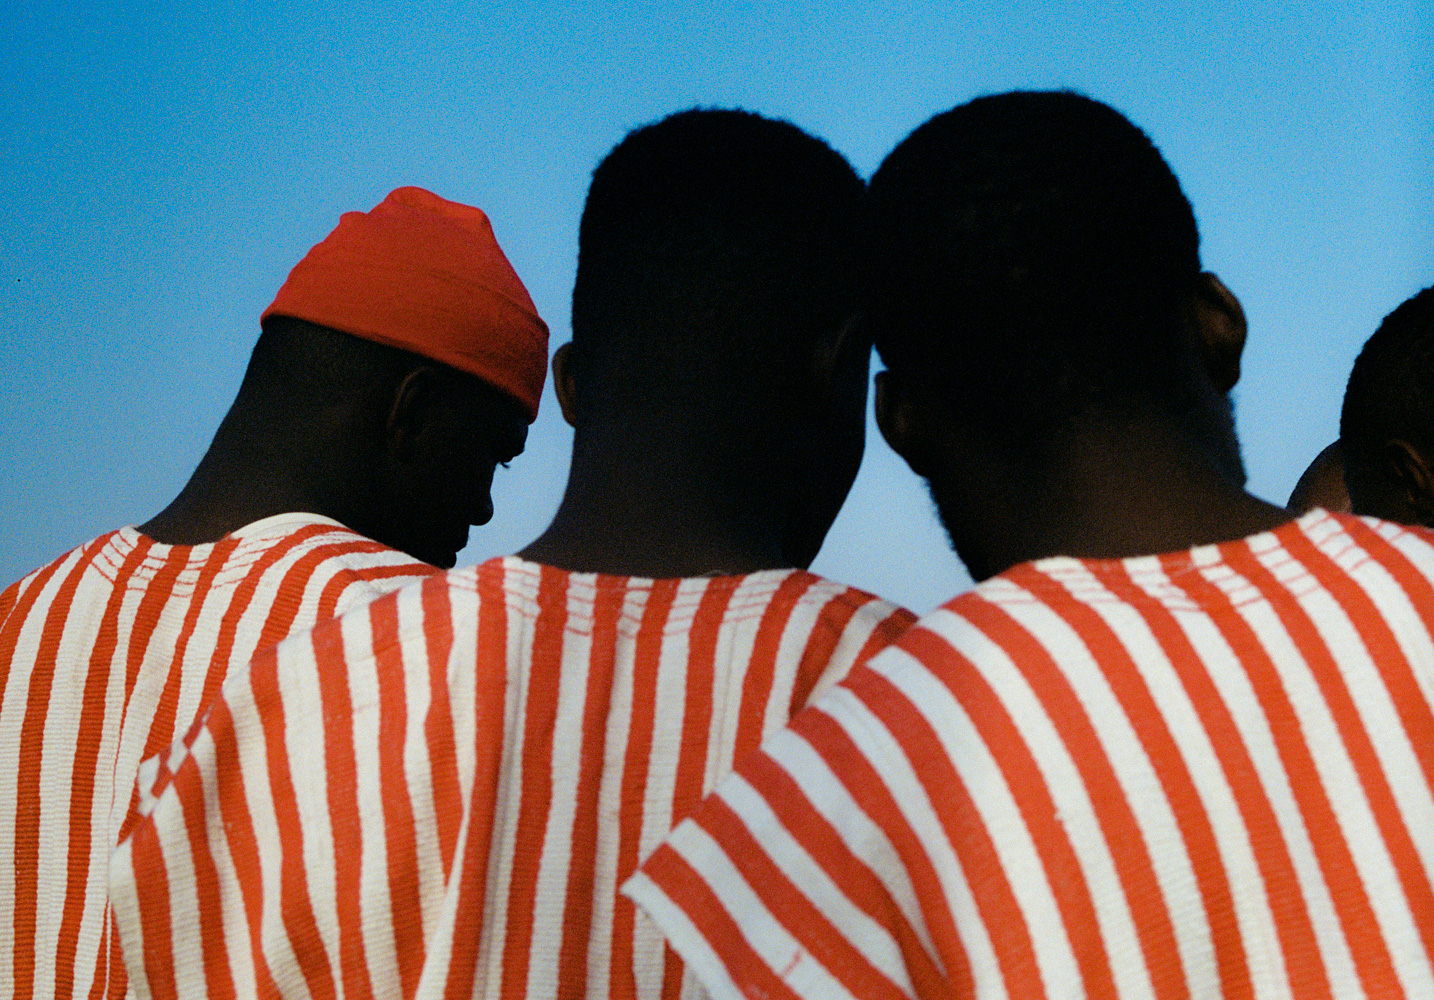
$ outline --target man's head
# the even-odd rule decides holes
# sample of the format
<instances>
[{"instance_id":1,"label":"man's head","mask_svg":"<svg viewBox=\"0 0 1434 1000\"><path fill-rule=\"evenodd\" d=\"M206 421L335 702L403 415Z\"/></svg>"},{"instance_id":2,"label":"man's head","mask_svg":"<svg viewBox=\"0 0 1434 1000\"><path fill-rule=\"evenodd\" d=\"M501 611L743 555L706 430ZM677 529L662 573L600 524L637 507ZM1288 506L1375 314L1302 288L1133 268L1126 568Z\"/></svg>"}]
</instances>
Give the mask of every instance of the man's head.
<instances>
[{"instance_id":1,"label":"man's head","mask_svg":"<svg viewBox=\"0 0 1434 1000\"><path fill-rule=\"evenodd\" d=\"M1354 513L1434 527L1434 286L1418 293L1391 312L1361 350L1348 381L1341 414L1340 441L1344 454L1345 477Z\"/></svg>"},{"instance_id":2,"label":"man's head","mask_svg":"<svg viewBox=\"0 0 1434 1000\"><path fill-rule=\"evenodd\" d=\"M493 515L490 490L494 467L522 452L527 424L535 417L546 368L546 328L495 240L485 214L416 188L401 188L368 213L347 212L336 229L297 265L262 318L263 330L235 406L244 440L304 452L300 462L317 504L355 530L438 566L451 566L467 540L468 525L484 523Z\"/></svg>"},{"instance_id":3,"label":"man's head","mask_svg":"<svg viewBox=\"0 0 1434 1000\"><path fill-rule=\"evenodd\" d=\"M864 185L840 154L790 124L742 111L692 109L633 132L614 149L594 173L581 224L572 316L573 342L555 364L560 399L577 432L578 453L597 435L680 435L686 448L717 478L747 480L749 493L765 492L791 526L789 560L799 566L811 562L861 463L869 340L852 320L859 307L856 252L862 226Z\"/></svg>"},{"instance_id":4,"label":"man's head","mask_svg":"<svg viewBox=\"0 0 1434 1000\"><path fill-rule=\"evenodd\" d=\"M936 423L959 430L968 459L1040 481L1091 425L1157 421L1177 426L1225 476L1244 481L1227 394L1237 379L1245 324L1238 303L1212 275L1201 274L1198 232L1191 207L1167 164L1145 134L1109 106L1070 92L1017 92L979 98L929 120L895 148L870 181L872 321L878 351L890 371L882 378L878 415L891 442L923 476L936 476L933 460L951 462L950 448L936 447L928 430ZM959 507L964 502L953 493L938 502L960 552ZM918 428L894 416L919 404Z\"/></svg>"}]
</instances>

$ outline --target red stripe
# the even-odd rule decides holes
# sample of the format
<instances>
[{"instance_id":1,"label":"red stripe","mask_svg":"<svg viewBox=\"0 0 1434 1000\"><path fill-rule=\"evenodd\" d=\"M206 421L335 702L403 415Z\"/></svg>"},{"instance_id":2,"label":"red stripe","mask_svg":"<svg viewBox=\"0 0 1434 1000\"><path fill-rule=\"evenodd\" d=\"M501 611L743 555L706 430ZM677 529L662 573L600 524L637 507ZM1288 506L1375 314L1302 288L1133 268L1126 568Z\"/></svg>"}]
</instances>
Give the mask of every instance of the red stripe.
<instances>
[{"instance_id":1,"label":"red stripe","mask_svg":"<svg viewBox=\"0 0 1434 1000\"><path fill-rule=\"evenodd\" d=\"M418 867L413 810L405 767L405 751L408 741L408 710L405 677L407 669L399 639L398 595L371 604L368 610L377 678L379 735L378 773L385 831L384 840L399 978L403 996L413 996L421 972L424 950L422 911L416 875Z\"/></svg>"},{"instance_id":2,"label":"red stripe","mask_svg":"<svg viewBox=\"0 0 1434 1000\"><path fill-rule=\"evenodd\" d=\"M1253 986L1230 883L1211 819L1179 747L1157 703L1117 634L1089 605L1063 602L1051 605L1085 636L1145 750L1170 806L1189 857L1210 930L1222 997L1232 1000L1253 996ZM1110 572L1094 571L1114 596L1137 611L1167 663L1183 653L1172 638L1173 625L1166 610L1157 604L1125 573L1123 565L1111 564Z\"/></svg>"},{"instance_id":3,"label":"red stripe","mask_svg":"<svg viewBox=\"0 0 1434 1000\"><path fill-rule=\"evenodd\" d=\"M178 996L173 964L174 944L170 919L170 889L162 842L152 822L141 822L135 829L130 839L131 865L141 933L143 972L150 995L158 1000Z\"/></svg>"},{"instance_id":4,"label":"red stripe","mask_svg":"<svg viewBox=\"0 0 1434 1000\"><path fill-rule=\"evenodd\" d=\"M427 576L441 574L436 567L415 560L394 565L351 566L331 578L322 590L317 606L317 621L324 621L337 616L352 607L356 600L363 601L364 597L352 598L346 597L351 587L358 586L371 594L376 583L411 577L414 584ZM361 546L353 546L342 555L376 555L384 553L401 554L377 543ZM395 589L390 585L384 589Z\"/></svg>"},{"instance_id":5,"label":"red stripe","mask_svg":"<svg viewBox=\"0 0 1434 1000\"><path fill-rule=\"evenodd\" d=\"M680 755L675 762L672 820L673 826L694 812L709 789L704 784L712 733L714 707L718 698L725 700L725 693L714 690L717 679L717 646L727 610L733 597L736 581L725 579L708 583L700 598L687 634L688 651L683 708L683 723ZM631 875L631 871L618 871L619 885ZM618 905L633 905L624 897L619 897ZM764 714L766 706L765 700L759 708Z\"/></svg>"},{"instance_id":6,"label":"red stripe","mask_svg":"<svg viewBox=\"0 0 1434 1000\"><path fill-rule=\"evenodd\" d=\"M797 1000L797 996L752 948L742 930L705 882L670 845L664 843L644 864L644 871L672 900L677 901L695 927L698 934L716 953L731 978L747 996L773 1000L787 997Z\"/></svg>"},{"instance_id":7,"label":"red stripe","mask_svg":"<svg viewBox=\"0 0 1434 1000\"><path fill-rule=\"evenodd\" d=\"M803 596L818 579L810 574L797 572L788 575L780 584L765 608L756 636L753 649L743 682L733 760L738 763L757 749L764 735L765 707L773 682L780 645L794 608Z\"/></svg>"},{"instance_id":8,"label":"red stripe","mask_svg":"<svg viewBox=\"0 0 1434 1000\"><path fill-rule=\"evenodd\" d=\"M476 647L474 776L468 801L467 834L460 862L457 913L471 914L475 927L487 915L487 882L495 808L506 739L506 695L509 633L507 617L504 562L497 558L481 565L476 574L478 615ZM444 995L447 1000L466 1000L476 994L476 968L483 936L476 932L458 936L453 942ZM441 584L430 580L424 588L436 588Z\"/></svg>"},{"instance_id":9,"label":"red stripe","mask_svg":"<svg viewBox=\"0 0 1434 1000\"><path fill-rule=\"evenodd\" d=\"M264 958L262 930L263 870L253 823L249 810L245 782L232 715L227 702L221 699L214 703L205 726L214 743L214 776L222 830L240 888L250 940L251 961L254 965L259 996L270 997L279 995ZM213 867L208 832L201 829L189 832L189 848L197 866ZM221 898L212 894L199 897L202 929L207 926L223 926ZM206 964L214 953L227 960L222 936L216 941L205 938ZM250 670L267 672L276 668L272 652L257 659ZM153 905L168 907L168 897L156 896ZM197 767L188 756L179 768Z\"/></svg>"},{"instance_id":10,"label":"red stripe","mask_svg":"<svg viewBox=\"0 0 1434 1000\"><path fill-rule=\"evenodd\" d=\"M1030 928L994 844L1003 831L989 831L976 807L972 791L960 777L926 715L880 673L863 668L843 682L901 743L905 756L921 782L971 889L1007 989L1015 997L1041 997L1045 994ZM999 698L973 664L932 631L916 627L902 638L900 648L920 661L948 689L978 730L1008 782L1044 868L1049 888L1066 925L1084 987L1092 997L1111 987L1103 943L1095 929L1095 911L1079 864L1039 770ZM933 862L879 773L833 720L828 722L822 740L841 747L841 756L828 758L828 765L852 775L844 782L869 815L882 818L882 826L909 872L934 949L950 966L948 974L960 996L974 991L974 979L965 945ZM827 718L815 711L799 718Z\"/></svg>"},{"instance_id":11,"label":"red stripe","mask_svg":"<svg viewBox=\"0 0 1434 1000\"><path fill-rule=\"evenodd\" d=\"M239 539L226 538L214 545L201 568L174 648L166 681L159 699L141 760L146 760L158 754L174 742L177 727L178 704L185 676L185 661L189 646L217 575L239 544ZM130 806L116 841L122 842L138 817L138 785L131 789ZM218 664L211 660L209 670L218 666L227 672L228 664Z\"/></svg>"},{"instance_id":12,"label":"red stripe","mask_svg":"<svg viewBox=\"0 0 1434 1000\"><path fill-rule=\"evenodd\" d=\"M783 828L812 860L821 866L846 895L852 904L893 935L897 942L918 996L938 996L950 992L959 994L970 992L969 966L959 948L954 955L952 980L942 973L897 902L864 859L854 854L831 821L810 801L792 776L766 753L760 751L743 762L741 772L750 785L759 792ZM812 713L819 718L802 718L810 725L809 736L823 740L823 758L840 767L837 775L863 788L860 797L872 800L874 770L839 725L820 713ZM909 825L898 815L889 815L890 833L909 844L913 842ZM783 922L789 928L800 928L798 936L803 938L814 924ZM765 899L766 879L749 879L755 891ZM726 852L744 863L757 854ZM934 870L923 864L922 878L934 877ZM835 736L830 742L822 737Z\"/></svg>"},{"instance_id":13,"label":"red stripe","mask_svg":"<svg viewBox=\"0 0 1434 1000\"><path fill-rule=\"evenodd\" d=\"M1426 735L1434 731L1434 713L1407 660L1401 655L1378 664L1405 730L1410 737L1414 753L1419 761L1427 784L1434 788L1434 740ZM1434 584L1404 553L1359 519L1340 517L1339 522L1353 540L1393 576L1398 585L1405 593L1428 635L1434 638ZM1427 545L1434 546L1428 532L1420 531L1416 533Z\"/></svg>"},{"instance_id":14,"label":"red stripe","mask_svg":"<svg viewBox=\"0 0 1434 1000\"><path fill-rule=\"evenodd\" d=\"M708 788L704 786L712 740L712 721L716 700L726 694L715 691L717 647L727 609L742 578L723 578L708 582L703 591L687 634L688 651L683 708L683 728L678 757L676 761L671 809L671 825L675 827L680 821L695 812ZM664 945L661 997L678 997L684 968L681 959L669 945ZM612 940L612 961L633 968L635 944L632 935ZM614 903L615 916L620 911L623 925L635 927L635 903L619 892ZM633 870L617 870L615 883L620 887L633 874Z\"/></svg>"},{"instance_id":15,"label":"red stripe","mask_svg":"<svg viewBox=\"0 0 1434 1000\"><path fill-rule=\"evenodd\" d=\"M1361 784L1405 894L1405 901L1425 948L1426 958L1434 957L1434 889L1403 818L1376 751L1334 656L1304 608L1292 598L1269 570L1243 548L1231 554L1229 564L1278 601L1279 614L1319 687ZM1286 551L1320 581L1346 612L1379 672L1406 673L1408 668L1393 632L1366 593L1304 534L1286 539ZM1382 968L1377 965L1366 971L1377 987L1365 986L1372 991L1399 988L1391 963ZM1346 924L1346 934L1378 938L1378 952L1389 961L1383 939L1373 923ZM1434 740L1434 727L1411 735L1411 743ZM1357 870L1348 869L1348 878L1357 879ZM1350 914L1349 922L1361 915Z\"/></svg>"},{"instance_id":16,"label":"red stripe","mask_svg":"<svg viewBox=\"0 0 1434 1000\"><path fill-rule=\"evenodd\" d=\"M788 718L805 705L812 691L831 665L833 656L845 629L863 602L854 591L845 591L819 606L817 616L797 665L787 712ZM820 578L813 578L814 584L821 584ZM875 600L866 595L865 601Z\"/></svg>"},{"instance_id":17,"label":"red stripe","mask_svg":"<svg viewBox=\"0 0 1434 1000\"><path fill-rule=\"evenodd\" d=\"M222 909L223 887L209 842L212 831L224 829L222 817L209 817L204 787L205 779L194 756L189 754L180 766L174 799L180 806L194 872L194 882L190 890L198 902L199 936L204 968L207 996L217 998L233 998L237 991L231 975ZM222 803L232 779L217 767L214 777L218 800ZM148 882L136 880L139 892L148 893ZM193 946L189 941L179 941L180 948L186 949ZM157 865L151 865L145 875L152 873ZM158 898L167 899L169 894L163 893ZM239 771L236 760L233 771Z\"/></svg>"},{"instance_id":18,"label":"red stripe","mask_svg":"<svg viewBox=\"0 0 1434 1000\"><path fill-rule=\"evenodd\" d=\"M566 896L558 961L559 994L575 998L585 994L587 982L587 959L592 930L601 780L606 761L606 729L610 712L617 645L617 627L623 604L623 589L599 588L595 595L580 744L573 750L580 755L577 795L571 837Z\"/></svg>"},{"instance_id":19,"label":"red stripe","mask_svg":"<svg viewBox=\"0 0 1434 1000\"><path fill-rule=\"evenodd\" d=\"M99 539L74 553L75 561L62 581L56 595L46 607L46 617L36 658L28 678L27 724L22 728L17 770L16 829L13 862L18 876L23 864L33 870L38 866L38 814L39 764L43 743L43 724L30 726L28 720L38 714L42 721L53 678L54 660L68 610L81 577L106 539ZM32 875L29 885L16 878L12 918L14 928L13 963L16 997L32 996L35 961L36 884ZM10 695L8 682L18 640L41 594L68 556L43 567L21 597L18 592L19 583L6 591L15 602L0 631L0 666L5 672L3 694ZM38 689L35 673L40 673Z\"/></svg>"},{"instance_id":20,"label":"red stripe","mask_svg":"<svg viewBox=\"0 0 1434 1000\"><path fill-rule=\"evenodd\" d=\"M333 529L327 525L315 524L306 526L278 540L259 557L238 583L218 630L212 662L226 664L233 662L238 626L270 568L304 541L313 536ZM196 715L200 718L216 697L226 674L227 670L211 670L206 678ZM283 590L282 586L275 592L274 603L286 603L298 600ZM273 629L268 627L274 619L273 603L266 614L266 634L272 634ZM277 638L255 645L255 651L261 651L285 636L281 633Z\"/></svg>"},{"instance_id":21,"label":"red stripe","mask_svg":"<svg viewBox=\"0 0 1434 1000\"><path fill-rule=\"evenodd\" d=\"M57 946L55 995L58 1000L68 1000L74 993L76 956L80 930L88 901L91 853L98 847L105 852L110 832L107 828L97 837L92 825L97 791L105 789L111 802L116 792L113 772L100 777L100 748L106 734L106 716L110 714L109 681L118 648L119 617L132 578L153 546L151 540L143 537L127 558L114 585L91 655L85 686L71 778L69 821L68 877ZM144 653L186 560L171 550L144 589L133 618L124 666L125 689L119 718L111 735L111 747L117 747L123 728L123 720ZM107 955L102 946L97 958L96 974L102 975ZM105 802L103 823L107 824L110 802ZM103 871L108 869L102 853Z\"/></svg>"},{"instance_id":22,"label":"red stripe","mask_svg":"<svg viewBox=\"0 0 1434 1000\"><path fill-rule=\"evenodd\" d=\"M790 880L772 860L741 819L720 796L715 796L701 812L698 822L722 847L724 853L731 859L740 859L743 879L765 908L784 929L799 929L801 943L810 956L849 992L860 998L903 997L904 991L870 962Z\"/></svg>"},{"instance_id":23,"label":"red stripe","mask_svg":"<svg viewBox=\"0 0 1434 1000\"><path fill-rule=\"evenodd\" d=\"M1171 658L1221 764L1240 809L1245 828L1260 869L1275 928L1283 947L1285 971L1295 998L1329 998L1331 989L1306 903L1276 813L1231 714L1205 665L1176 621L1174 636L1181 645L1189 646L1189 655ZM1250 661L1265 655L1262 646L1219 589L1191 565L1188 555L1182 553L1159 557L1167 576L1217 629L1239 660L1264 706L1269 685L1260 685Z\"/></svg>"},{"instance_id":24,"label":"red stripe","mask_svg":"<svg viewBox=\"0 0 1434 1000\"><path fill-rule=\"evenodd\" d=\"M384 548L350 532L322 525L308 525L283 539L287 544L285 554L298 547L299 543L332 533L339 535L336 541L317 541L293 561L280 577L262 626L255 649L263 649L275 644L292 633L302 607L309 585L316 570L326 562L362 552L384 552ZM342 568L334 575L342 579L347 569ZM271 561L263 564L264 568L273 565ZM262 572L256 563L255 571Z\"/></svg>"},{"instance_id":25,"label":"red stripe","mask_svg":"<svg viewBox=\"0 0 1434 1000\"><path fill-rule=\"evenodd\" d=\"M49 606L31 679L26 715L22 727L16 807L15 854L15 975L17 996L29 996L34 989L35 949L39 877L40 779L51 692L57 668L58 653L79 581L91 564L92 548L77 561ZM88 731L102 725L105 684L118 641L118 618L127 580L141 562L150 542L145 539L127 555L104 612L86 678L78 737L83 751ZM81 759L75 761L71 774L71 817L73 823L77 797L87 804L93 800L94 761ZM72 850L66 861L67 889L78 879L82 885L88 873L90 844L86 814L86 835L81 849L76 852L73 834L68 838ZM61 940L56 961L56 991L68 997L73 988L74 943ZM98 697L100 720L95 721L93 703Z\"/></svg>"},{"instance_id":26,"label":"red stripe","mask_svg":"<svg viewBox=\"0 0 1434 1000\"><path fill-rule=\"evenodd\" d=\"M528 682L521 768L521 795L510 891L507 906L507 932L503 955L502 984L503 995L517 997L526 994L535 912L536 892L551 805L551 762L562 665L563 632L567 619L567 573L543 565L537 598L539 610L534 626L532 667Z\"/></svg>"},{"instance_id":27,"label":"red stripe","mask_svg":"<svg viewBox=\"0 0 1434 1000\"><path fill-rule=\"evenodd\" d=\"M363 855L363 836L358 795L356 758L358 753L353 730L353 711L341 624L332 621L314 631L309 645L315 658L324 723L323 741L328 807L332 829L335 857L356 863ZM345 997L349 1000L366 1000L373 995L368 978L361 890L362 878L336 878L335 883L335 907L338 926L338 959ZM378 746L365 751L380 754L392 753L394 748L381 741Z\"/></svg>"},{"instance_id":28,"label":"red stripe","mask_svg":"<svg viewBox=\"0 0 1434 1000\"><path fill-rule=\"evenodd\" d=\"M453 726L453 709L448 681L450 667L460 670L460 665L452 662L455 626L452 598L454 589L441 580L425 582L421 588L422 631L428 669L428 688L430 703L424 725L424 741L428 753L434 813L444 878L450 875L462 822L463 805L457 758L458 753ZM463 627L477 629L478 621L465 621ZM492 663L485 665L491 673Z\"/></svg>"},{"instance_id":29,"label":"red stripe","mask_svg":"<svg viewBox=\"0 0 1434 1000\"><path fill-rule=\"evenodd\" d=\"M634 641L633 697L630 733L623 766L617 865L618 872L635 872L639 862L643 808L655 723L655 701L665 627L677 592L677 580L658 580L653 582ZM631 958L622 958L616 950L609 974L609 997L628 998L637 996L636 978ZM615 907L611 940L630 955L635 920L633 907Z\"/></svg>"},{"instance_id":30,"label":"red stripe","mask_svg":"<svg viewBox=\"0 0 1434 1000\"><path fill-rule=\"evenodd\" d=\"M963 611L965 617L1005 651L1040 700L1050 722L1054 726L1079 773L1117 873L1156 995L1172 999L1189 993L1168 908L1139 825L1119 779L1105 753L1096 730L1067 677L1041 641L1000 606L974 603ZM1021 573L1017 569L1009 577L1020 583Z\"/></svg>"},{"instance_id":31,"label":"red stripe","mask_svg":"<svg viewBox=\"0 0 1434 1000\"><path fill-rule=\"evenodd\" d=\"M333 1000L336 996L336 987L312 908L304 859L305 836L297 798L291 777L292 767L288 758L286 713L276 658L264 655L255 665L263 664L263 669L251 669L250 680L253 690L257 716L263 729L268 781L271 791L278 838L284 849L280 858L280 912L302 974L316 1000ZM332 622L333 627L311 633L315 658L321 656L320 647L327 642L340 641L341 630Z\"/></svg>"}]
</instances>

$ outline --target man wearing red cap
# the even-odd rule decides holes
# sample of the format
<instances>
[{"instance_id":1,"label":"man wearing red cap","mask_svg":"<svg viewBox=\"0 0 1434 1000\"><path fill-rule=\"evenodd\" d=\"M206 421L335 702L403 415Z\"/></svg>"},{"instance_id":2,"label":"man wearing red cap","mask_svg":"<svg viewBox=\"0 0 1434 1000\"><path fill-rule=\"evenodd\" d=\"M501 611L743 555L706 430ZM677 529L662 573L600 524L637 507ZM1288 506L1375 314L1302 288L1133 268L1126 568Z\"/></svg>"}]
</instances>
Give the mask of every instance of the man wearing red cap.
<instances>
[{"instance_id":1,"label":"man wearing red cap","mask_svg":"<svg viewBox=\"0 0 1434 1000\"><path fill-rule=\"evenodd\" d=\"M571 341L553 359L557 396L576 433L567 493L550 527L522 553L426 580L286 642L231 677L204 726L144 782L144 818L112 857L112 900L128 966L141 996L672 998L692 995L682 964L616 888L717 779L794 710L903 630L912 617L883 600L805 572L844 500L862 457L869 341L854 321L863 184L839 154L789 124L738 111L689 111L632 133L596 168L581 222Z\"/></svg>"},{"instance_id":2,"label":"man wearing red cap","mask_svg":"<svg viewBox=\"0 0 1434 1000\"><path fill-rule=\"evenodd\" d=\"M480 210L403 187L369 213L351 213L300 262L261 319L263 330L237 398L192 478L172 504L148 522L97 537L0 593L0 742L15 755L0 783L0 992L8 996L119 997L127 981L107 908L108 854L126 822L140 761L164 749L198 719L230 669L277 641L454 563L470 526L490 519L493 467L521 452L545 376L547 331Z\"/></svg>"}]
</instances>

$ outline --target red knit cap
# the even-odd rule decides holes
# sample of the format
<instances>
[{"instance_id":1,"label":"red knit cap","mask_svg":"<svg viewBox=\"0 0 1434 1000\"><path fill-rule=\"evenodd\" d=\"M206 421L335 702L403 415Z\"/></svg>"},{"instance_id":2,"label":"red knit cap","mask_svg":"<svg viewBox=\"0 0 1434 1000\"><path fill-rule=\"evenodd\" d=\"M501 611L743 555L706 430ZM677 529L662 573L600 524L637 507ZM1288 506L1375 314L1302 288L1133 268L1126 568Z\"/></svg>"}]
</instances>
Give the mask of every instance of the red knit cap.
<instances>
[{"instance_id":1,"label":"red knit cap","mask_svg":"<svg viewBox=\"0 0 1434 1000\"><path fill-rule=\"evenodd\" d=\"M336 228L295 266L260 321L272 315L292 317L413 352L477 376L511 395L527 409L530 420L536 416L547 367L547 330L524 287L496 241L489 220L482 210L446 200L419 187L403 187L392 192L369 213L345 212Z\"/></svg>"}]
</instances>

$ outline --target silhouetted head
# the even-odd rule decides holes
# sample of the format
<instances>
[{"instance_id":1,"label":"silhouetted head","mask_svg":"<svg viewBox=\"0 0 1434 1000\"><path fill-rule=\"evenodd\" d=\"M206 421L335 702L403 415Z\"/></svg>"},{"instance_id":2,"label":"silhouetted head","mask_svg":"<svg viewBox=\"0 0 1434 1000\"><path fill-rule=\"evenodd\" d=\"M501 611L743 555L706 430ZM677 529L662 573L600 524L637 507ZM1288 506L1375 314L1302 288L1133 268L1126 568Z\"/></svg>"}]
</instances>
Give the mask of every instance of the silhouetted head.
<instances>
[{"instance_id":1,"label":"silhouetted head","mask_svg":"<svg viewBox=\"0 0 1434 1000\"><path fill-rule=\"evenodd\" d=\"M1340 438L1345 460L1345 478L1354 513L1434 527L1434 286L1418 293L1389 314L1361 350L1348 381L1341 415Z\"/></svg>"},{"instance_id":2,"label":"silhouetted head","mask_svg":"<svg viewBox=\"0 0 1434 1000\"><path fill-rule=\"evenodd\" d=\"M357 532L437 566L450 568L467 542L469 525L482 525L492 518L491 486L496 464L509 461L523 451L529 418L524 405L483 378L412 352L286 316L268 316L234 406L238 421L228 425L215 443L249 451L251 462L292 469L313 481L308 487L323 510Z\"/></svg>"},{"instance_id":3,"label":"silhouetted head","mask_svg":"<svg viewBox=\"0 0 1434 1000\"><path fill-rule=\"evenodd\" d=\"M1344 463L1341 442L1335 441L1323 449L1309 465L1298 481L1286 505L1287 509L1295 515L1301 515L1316 507L1331 511L1349 513L1351 509L1351 502L1344 478Z\"/></svg>"},{"instance_id":4,"label":"silhouetted head","mask_svg":"<svg viewBox=\"0 0 1434 1000\"><path fill-rule=\"evenodd\" d=\"M1178 425L1229 478L1244 482L1227 393L1237 379L1245 324L1239 305L1213 275L1202 274L1195 216L1174 174L1146 135L1113 108L1071 92L1015 92L979 98L929 120L896 147L870 181L872 321L878 351L890 371L881 380L877 415L896 409L882 398L923 405L921 424L936 419L960 430L972 461L1040 479L1091 425L1157 421ZM892 444L928 479L952 455L898 429ZM936 496L960 552L960 498Z\"/></svg>"},{"instance_id":5,"label":"silhouetted head","mask_svg":"<svg viewBox=\"0 0 1434 1000\"><path fill-rule=\"evenodd\" d=\"M677 437L698 461L683 473L745 483L744 493L768 496L776 517L788 521L790 563L805 566L814 557L854 478L862 454L869 341L853 319L860 305L856 256L865 187L847 162L823 142L784 122L737 110L689 110L629 134L595 170L582 218L572 314L573 340L554 367L572 379L568 414L577 431L576 454L606 434Z\"/></svg>"},{"instance_id":6,"label":"silhouetted head","mask_svg":"<svg viewBox=\"0 0 1434 1000\"><path fill-rule=\"evenodd\" d=\"M491 482L495 465L519 454L537 409L547 364L547 329L494 237L485 213L412 187L395 190L369 213L352 212L296 266L261 319L262 332L237 398L195 475L173 504L143 527L162 541L204 542L266 515L298 510L332 517L364 535L435 565L449 567L465 544L469 525L486 523L492 515Z\"/></svg>"}]
</instances>

